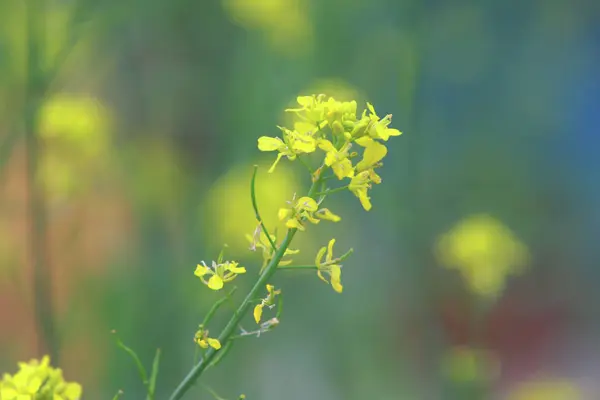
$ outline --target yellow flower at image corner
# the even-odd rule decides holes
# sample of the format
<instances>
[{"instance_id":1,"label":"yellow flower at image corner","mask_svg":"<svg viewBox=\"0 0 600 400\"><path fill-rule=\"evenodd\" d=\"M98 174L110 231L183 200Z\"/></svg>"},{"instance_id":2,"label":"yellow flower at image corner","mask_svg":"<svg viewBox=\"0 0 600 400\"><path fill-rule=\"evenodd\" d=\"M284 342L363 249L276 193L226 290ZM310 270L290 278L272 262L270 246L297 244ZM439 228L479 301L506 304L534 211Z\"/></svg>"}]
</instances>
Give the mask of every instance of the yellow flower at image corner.
<instances>
[{"instance_id":1,"label":"yellow flower at image corner","mask_svg":"<svg viewBox=\"0 0 600 400\"><path fill-rule=\"evenodd\" d=\"M322 247L318 252L315 259L315 263L318 267L317 274L320 279L326 283L331 285L334 290L339 293L342 293L343 289L341 282L341 265L338 264L339 260L333 258L333 247L335 243L335 239L331 239L329 242L327 247ZM330 282L323 275L324 273L330 276ZM322 260L325 255L325 261Z\"/></svg>"},{"instance_id":2,"label":"yellow flower at image corner","mask_svg":"<svg viewBox=\"0 0 600 400\"><path fill-rule=\"evenodd\" d=\"M311 197L304 196L295 201L287 202L291 205L286 208L280 208L278 214L279 219L282 221L286 220L285 224L288 229L297 229L301 231L306 231L303 222L305 220L317 225L321 220L328 220L334 222L339 222L342 218L332 213L328 208L319 209L318 203Z\"/></svg>"},{"instance_id":3,"label":"yellow flower at image corner","mask_svg":"<svg viewBox=\"0 0 600 400\"><path fill-rule=\"evenodd\" d=\"M436 247L436 255L441 264L449 268L458 269L471 290L475 293L483 296L496 297L503 289L508 276L521 273L529 260L529 253L527 249L513 234L510 230L499 221L487 214L476 214L468 217L456 224L450 231L439 238Z\"/></svg>"},{"instance_id":4,"label":"yellow flower at image corner","mask_svg":"<svg viewBox=\"0 0 600 400\"><path fill-rule=\"evenodd\" d=\"M274 285L266 284L267 293L267 297L261 300L260 303L255 306L253 313L254 318L256 323L259 324L261 319L264 307L273 308L275 304L276 295L277 296L281 294L281 290L275 290Z\"/></svg>"},{"instance_id":5,"label":"yellow flower at image corner","mask_svg":"<svg viewBox=\"0 0 600 400\"><path fill-rule=\"evenodd\" d=\"M211 267L208 267L203 261L197 265L194 275L199 277L203 283L213 290L219 290L223 288L224 284L233 280L240 274L246 273L246 269L243 267L239 267L237 262L218 262L213 261ZM205 281L205 275L210 275L209 279Z\"/></svg>"},{"instance_id":6,"label":"yellow flower at image corner","mask_svg":"<svg viewBox=\"0 0 600 400\"><path fill-rule=\"evenodd\" d=\"M252 166L240 165L232 168L223 176L214 183L207 193L206 202L201 205L199 216L202 224L208 223L213 227L211 233L207 238L211 246L218 246L226 242L233 251L245 251L249 247L244 232L254 232L257 222L252 207L250 196L250 181L252 174ZM285 232L287 228L278 220L277 211L292 193L303 190L303 186L299 181L293 170L288 165L280 165L274 173L268 175L265 169L259 169L255 185L256 196L262 220L272 234L274 231ZM300 238L300 241L306 241L310 238Z\"/></svg>"},{"instance_id":7,"label":"yellow flower at image corner","mask_svg":"<svg viewBox=\"0 0 600 400\"><path fill-rule=\"evenodd\" d=\"M0 399L5 400L14 400L31 399L35 395L40 395L40 398L49 398L65 400L76 400L81 398L82 392L81 386L77 383L65 382L62 375L62 370L58 368L54 368L50 366L50 360L48 356L44 356L41 361L36 360L32 360L28 363L19 363L19 370L15 375L5 374L0 381Z\"/></svg>"},{"instance_id":8,"label":"yellow flower at image corner","mask_svg":"<svg viewBox=\"0 0 600 400\"><path fill-rule=\"evenodd\" d=\"M198 344L201 348L206 349L209 347L215 348L213 349L218 350L221 348L221 344L218 339L209 337L209 332L206 328L205 330L201 324L199 328L194 337L194 342Z\"/></svg>"},{"instance_id":9,"label":"yellow flower at image corner","mask_svg":"<svg viewBox=\"0 0 600 400\"><path fill-rule=\"evenodd\" d=\"M519 385L508 395L507 400L583 400L584 398L580 390L576 385L569 381L564 379L548 379L544 380L536 380L522 383Z\"/></svg>"}]
</instances>

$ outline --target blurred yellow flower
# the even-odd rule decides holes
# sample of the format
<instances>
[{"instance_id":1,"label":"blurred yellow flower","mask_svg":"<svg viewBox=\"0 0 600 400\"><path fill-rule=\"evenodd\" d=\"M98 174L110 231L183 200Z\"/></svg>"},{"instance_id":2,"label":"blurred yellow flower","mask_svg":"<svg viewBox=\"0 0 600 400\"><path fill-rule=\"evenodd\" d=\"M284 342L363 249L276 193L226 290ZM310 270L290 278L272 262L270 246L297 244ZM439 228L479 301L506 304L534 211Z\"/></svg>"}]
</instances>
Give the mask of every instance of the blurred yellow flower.
<instances>
[{"instance_id":1,"label":"blurred yellow flower","mask_svg":"<svg viewBox=\"0 0 600 400\"><path fill-rule=\"evenodd\" d=\"M313 27L308 14L308 0L223 0L223 7L235 23L247 29L260 31L265 35L270 45L277 50L292 55L299 55L311 49L313 36Z\"/></svg>"},{"instance_id":2,"label":"blurred yellow flower","mask_svg":"<svg viewBox=\"0 0 600 400\"><path fill-rule=\"evenodd\" d=\"M100 172L106 165L106 155L109 145L110 117L107 109L97 100L91 97L60 94L49 99L41 108L39 119L39 132L45 146L45 151L41 154L40 169L40 178L49 196L53 198L62 198L83 187L89 182L93 181L91 177L93 172Z\"/></svg>"},{"instance_id":3,"label":"blurred yellow flower","mask_svg":"<svg viewBox=\"0 0 600 400\"><path fill-rule=\"evenodd\" d=\"M441 236L438 241L436 251L439 261L447 267L458 269L472 291L480 295L494 297L501 293L505 285L505 281L509 275L521 273L529 260L529 254L527 248L514 236L510 230L499 221L488 215L473 215L460 222L447 233Z\"/></svg>"},{"instance_id":4,"label":"blurred yellow flower","mask_svg":"<svg viewBox=\"0 0 600 400\"><path fill-rule=\"evenodd\" d=\"M508 396L507 400L582 400L583 396L578 388L572 383L567 380L559 379L553 380L549 379L547 380L540 380L522 383L514 390Z\"/></svg>"},{"instance_id":5,"label":"blurred yellow flower","mask_svg":"<svg viewBox=\"0 0 600 400\"><path fill-rule=\"evenodd\" d=\"M48 356L44 356L41 361L36 360L32 360L28 363L19 362L19 371L13 375L5 374L0 382L0 400L7 400L46 399L61 400L76 400L81 398L82 394L82 387L77 383L72 383L64 381L61 369L50 367L50 360Z\"/></svg>"},{"instance_id":6,"label":"blurred yellow flower","mask_svg":"<svg viewBox=\"0 0 600 400\"><path fill-rule=\"evenodd\" d=\"M481 349L477 349L464 346L457 346L449 349L444 355L442 362L442 368L444 375L453 381L458 382L464 382L487 381L495 379L498 375L500 366L498 361L491 352Z\"/></svg>"}]
</instances>

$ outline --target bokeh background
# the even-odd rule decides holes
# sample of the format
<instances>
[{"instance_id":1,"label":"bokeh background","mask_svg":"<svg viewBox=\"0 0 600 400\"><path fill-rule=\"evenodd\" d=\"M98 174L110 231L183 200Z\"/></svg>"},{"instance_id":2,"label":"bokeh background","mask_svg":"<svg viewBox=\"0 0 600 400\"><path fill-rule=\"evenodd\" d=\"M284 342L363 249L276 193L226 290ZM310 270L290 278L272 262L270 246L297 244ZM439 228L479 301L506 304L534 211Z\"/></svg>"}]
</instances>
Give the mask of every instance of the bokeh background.
<instances>
[{"instance_id":1,"label":"bokeh background","mask_svg":"<svg viewBox=\"0 0 600 400\"><path fill-rule=\"evenodd\" d=\"M142 399L143 389L131 359L114 345L113 328L149 365L157 346L163 350L157 399L165 399L192 365L195 328L217 297L192 275L197 262L214 259L225 242L228 256L243 261L250 273L235 282L243 293L261 262L244 237L255 228L248 192L253 163L268 167L274 156L257 151L257 136L274 136L295 96L323 92L343 100L372 101L380 115L393 113L393 126L405 133L389 142L389 152L381 173L384 182L372 190L373 209L366 213L352 194L337 195L329 206L344 219L338 224L322 224L299 236L294 247L302 249L297 262L310 262L317 249L335 235L338 249L355 248L355 254L344 264L342 296L318 280L314 273L280 273L276 280L286 294L282 324L269 335L238 342L221 365L202 379L223 398L274 399L600 399L599 205L600 3L589 0L473 1L359 0L0 0L0 371L15 372L17 362L51 353L68 378L83 383L85 399L107 399L123 388L126 399ZM267 221L273 227L277 208L310 183L300 167L284 160L272 176L263 167L258 174L258 202ZM188 398L212 398L208 391L198 384ZM225 312L214 321L214 332L225 321Z\"/></svg>"}]
</instances>

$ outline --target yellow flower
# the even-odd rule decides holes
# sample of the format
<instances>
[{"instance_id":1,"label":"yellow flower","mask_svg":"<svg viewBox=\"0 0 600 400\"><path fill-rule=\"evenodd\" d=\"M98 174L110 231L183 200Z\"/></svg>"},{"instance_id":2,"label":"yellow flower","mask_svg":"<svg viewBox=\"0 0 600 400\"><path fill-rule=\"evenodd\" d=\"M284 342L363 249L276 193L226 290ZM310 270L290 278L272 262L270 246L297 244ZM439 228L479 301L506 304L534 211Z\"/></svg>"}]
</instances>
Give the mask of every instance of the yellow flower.
<instances>
[{"instance_id":1,"label":"yellow flower","mask_svg":"<svg viewBox=\"0 0 600 400\"><path fill-rule=\"evenodd\" d=\"M258 248L262 249L263 260L263 264L261 268L260 273L265 268L273 256L274 251L265 234L260 228L260 225L254 236L246 235L246 238L251 242L250 250L254 251ZM283 257L297 254L301 251L287 248L284 253ZM285 260L281 259L278 266L282 266L289 265L293 260ZM270 235L273 242L277 244L277 239L274 235Z\"/></svg>"},{"instance_id":2,"label":"yellow flower","mask_svg":"<svg viewBox=\"0 0 600 400\"><path fill-rule=\"evenodd\" d=\"M194 338L194 342L196 342L201 348L205 349L209 347L209 346L217 350L221 349L221 344L219 340L215 338L209 338L209 332L206 328L205 330L201 324L199 329L196 333Z\"/></svg>"},{"instance_id":3,"label":"yellow flower","mask_svg":"<svg viewBox=\"0 0 600 400\"><path fill-rule=\"evenodd\" d=\"M255 306L253 313L254 319L258 325L262 316L263 309L266 305L269 308L274 308L276 296L281 294L281 290L275 290L273 285L267 284L266 287L268 293L266 298L262 299L260 303Z\"/></svg>"},{"instance_id":4,"label":"yellow flower","mask_svg":"<svg viewBox=\"0 0 600 400\"><path fill-rule=\"evenodd\" d=\"M352 177L350 184L348 186L349 190L360 200L361 204L366 211L369 211L372 207L370 200L370 198L367 193L371 186L371 177L374 172L368 171L363 171Z\"/></svg>"},{"instance_id":5,"label":"yellow flower","mask_svg":"<svg viewBox=\"0 0 600 400\"><path fill-rule=\"evenodd\" d=\"M307 153L313 153L316 149L316 141L313 136L313 132L303 132L293 131L283 127L278 127L283 133L283 140L278 137L271 137L263 136L258 139L258 148L262 151L278 151L279 153L275 161L269 170L269 174L273 172L276 166L282 157L285 156L290 160L295 160L298 154Z\"/></svg>"},{"instance_id":6,"label":"yellow flower","mask_svg":"<svg viewBox=\"0 0 600 400\"><path fill-rule=\"evenodd\" d=\"M285 112L294 112L298 118L303 121L319 126L321 122L325 119L325 109L326 103L322 102L326 97L323 93L318 95L304 96L298 96L297 101L300 106L299 108L290 109L286 109Z\"/></svg>"},{"instance_id":7,"label":"yellow flower","mask_svg":"<svg viewBox=\"0 0 600 400\"><path fill-rule=\"evenodd\" d=\"M386 115L382 120L376 113L373 106L369 103L367 103L367 107L370 113L369 117L369 123L367 126L365 133L372 138L387 141L390 136L399 136L402 132L396 129L388 128L388 126L391 122L392 115L390 114ZM366 109L364 114L363 112L363 119L366 115Z\"/></svg>"},{"instance_id":8,"label":"yellow flower","mask_svg":"<svg viewBox=\"0 0 600 400\"><path fill-rule=\"evenodd\" d=\"M351 177L354 173L352 164L349 158L349 151L352 145L349 143L346 144L338 151L333 144L328 140L324 139L320 139L318 143L319 148L326 152L325 165L330 166L336 175L340 180L346 177Z\"/></svg>"},{"instance_id":9,"label":"yellow flower","mask_svg":"<svg viewBox=\"0 0 600 400\"><path fill-rule=\"evenodd\" d=\"M540 379L540 380L521 383L516 389L509 394L508 400L583 400L584 396L580 389L572 382L565 379Z\"/></svg>"},{"instance_id":10,"label":"yellow flower","mask_svg":"<svg viewBox=\"0 0 600 400\"><path fill-rule=\"evenodd\" d=\"M0 399L5 400L21 400L37 398L43 399L74 400L81 399L82 391L81 385L64 381L61 369L50 367L50 360L48 356L44 356L41 361L36 360L32 360L28 363L19 363L19 371L13 375L5 374L0 382Z\"/></svg>"},{"instance_id":11,"label":"yellow flower","mask_svg":"<svg viewBox=\"0 0 600 400\"><path fill-rule=\"evenodd\" d=\"M238 274L246 273L246 269L243 267L239 267L237 262L232 261L230 262L218 263L213 260L211 267L208 267L202 260L202 264L198 264L194 273L194 275L198 276L202 281L205 284L212 290L220 290L224 285L224 283L229 282L236 278ZM204 277L207 275L211 275L207 282Z\"/></svg>"},{"instance_id":12,"label":"yellow flower","mask_svg":"<svg viewBox=\"0 0 600 400\"><path fill-rule=\"evenodd\" d=\"M330 283L334 290L339 293L342 293L343 287L341 283L341 265L337 264L340 259L333 259L333 247L336 239L331 239L329 242L327 247L322 247L316 255L315 262L318 268L317 274L320 279L329 284ZM329 275L330 279L329 283L323 275L324 273ZM323 258L327 252L324 263Z\"/></svg>"},{"instance_id":13,"label":"yellow flower","mask_svg":"<svg viewBox=\"0 0 600 400\"><path fill-rule=\"evenodd\" d=\"M381 165L380 161L384 158L387 153L387 147L384 145L371 139L365 143L365 148L362 159L356 166L356 172L361 172L367 170L372 170L377 167Z\"/></svg>"},{"instance_id":14,"label":"yellow flower","mask_svg":"<svg viewBox=\"0 0 600 400\"><path fill-rule=\"evenodd\" d=\"M470 216L461 221L446 234L441 235L437 243L436 254L441 264L449 268L458 269L468 286L473 292L482 296L494 298L501 293L509 275L521 273L529 260L529 254L527 249L513 234L510 229L491 216L483 214Z\"/></svg>"},{"instance_id":15,"label":"yellow flower","mask_svg":"<svg viewBox=\"0 0 600 400\"><path fill-rule=\"evenodd\" d=\"M317 202L310 197L305 196L298 199L292 207L279 209L278 215L280 220L286 220L286 226L290 229L297 229L302 231L306 230L302 222L305 219L314 224L320 223L320 219L324 219L336 222L342 219L327 209L323 209L319 210Z\"/></svg>"}]
</instances>

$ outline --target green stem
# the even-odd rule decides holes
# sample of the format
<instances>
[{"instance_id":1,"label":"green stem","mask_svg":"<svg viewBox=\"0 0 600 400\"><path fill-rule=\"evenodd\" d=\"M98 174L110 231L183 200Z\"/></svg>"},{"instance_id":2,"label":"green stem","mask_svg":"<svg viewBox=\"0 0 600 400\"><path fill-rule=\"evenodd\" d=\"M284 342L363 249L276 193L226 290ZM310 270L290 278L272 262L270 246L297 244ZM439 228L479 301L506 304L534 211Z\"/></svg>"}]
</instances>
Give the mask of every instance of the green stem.
<instances>
[{"instance_id":1,"label":"green stem","mask_svg":"<svg viewBox=\"0 0 600 400\"><path fill-rule=\"evenodd\" d=\"M202 327L206 327L220 306L228 300L233 294L237 289L238 288L234 286L226 296L222 298L215 302L209 311L206 315L202 323Z\"/></svg>"},{"instance_id":2,"label":"green stem","mask_svg":"<svg viewBox=\"0 0 600 400\"><path fill-rule=\"evenodd\" d=\"M338 192L346 190L349 188L349 185L345 185L347 186L340 187L333 189L329 189L322 192L319 192L314 195L318 196L323 196L332 194Z\"/></svg>"},{"instance_id":3,"label":"green stem","mask_svg":"<svg viewBox=\"0 0 600 400\"><path fill-rule=\"evenodd\" d=\"M291 228L287 233L279 247L275 252L272 258L231 318L219 336L219 340L222 344L226 344L229 340L242 319L245 315L253 301L269 281L278 268L278 264L283 257L285 252L291 243L297 230ZM203 358L193 367L185 378L181 382L170 397L169 400L179 400L193 385L211 363L218 351L211 347L206 352ZM316 197L315 193L320 183L320 179L317 179L312 185L308 193L308 197ZM256 168L252 179L256 176Z\"/></svg>"},{"instance_id":4,"label":"green stem","mask_svg":"<svg viewBox=\"0 0 600 400\"><path fill-rule=\"evenodd\" d=\"M277 251L277 247L267 230L266 226L265 226L258 210L255 192L255 182L258 168L255 164L251 181L251 200L252 204L255 214L255 216L267 238L272 247L273 251Z\"/></svg>"},{"instance_id":5,"label":"green stem","mask_svg":"<svg viewBox=\"0 0 600 400\"><path fill-rule=\"evenodd\" d=\"M317 265L288 265L286 266L280 266L276 269L281 270L300 270L304 269L315 270L319 269Z\"/></svg>"},{"instance_id":6,"label":"green stem","mask_svg":"<svg viewBox=\"0 0 600 400\"><path fill-rule=\"evenodd\" d=\"M298 155L297 158L307 169L312 176L314 173L314 171L310 166L304 159L302 156Z\"/></svg>"}]
</instances>

